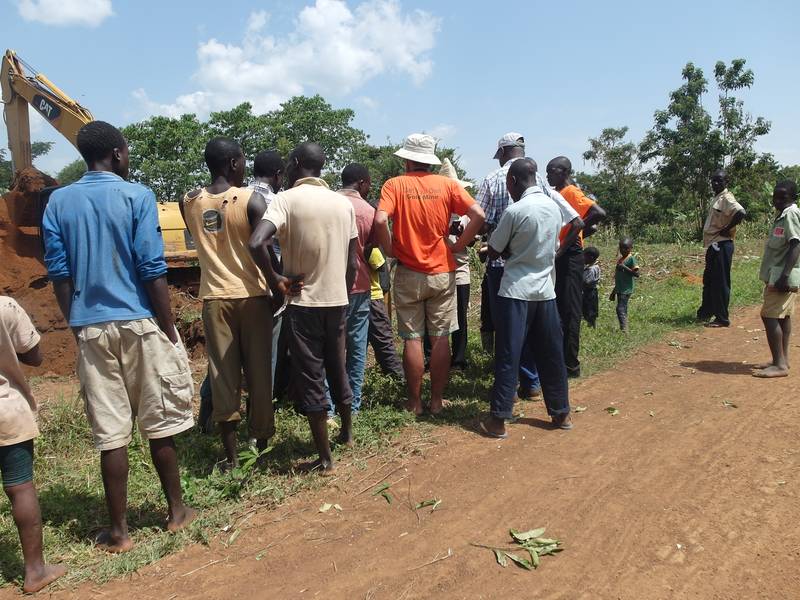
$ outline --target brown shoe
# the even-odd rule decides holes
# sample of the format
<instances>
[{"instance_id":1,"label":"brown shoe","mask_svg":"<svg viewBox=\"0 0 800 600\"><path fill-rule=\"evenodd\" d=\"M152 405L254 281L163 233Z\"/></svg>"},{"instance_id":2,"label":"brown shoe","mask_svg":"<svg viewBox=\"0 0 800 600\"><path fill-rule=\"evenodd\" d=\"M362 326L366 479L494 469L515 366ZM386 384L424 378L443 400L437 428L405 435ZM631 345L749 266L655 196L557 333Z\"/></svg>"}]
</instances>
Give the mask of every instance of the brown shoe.
<instances>
[{"instance_id":1,"label":"brown shoe","mask_svg":"<svg viewBox=\"0 0 800 600\"><path fill-rule=\"evenodd\" d=\"M553 416L552 421L553 427L564 430L572 430L573 426L570 415L568 414L564 414L562 415L557 415Z\"/></svg>"}]
</instances>

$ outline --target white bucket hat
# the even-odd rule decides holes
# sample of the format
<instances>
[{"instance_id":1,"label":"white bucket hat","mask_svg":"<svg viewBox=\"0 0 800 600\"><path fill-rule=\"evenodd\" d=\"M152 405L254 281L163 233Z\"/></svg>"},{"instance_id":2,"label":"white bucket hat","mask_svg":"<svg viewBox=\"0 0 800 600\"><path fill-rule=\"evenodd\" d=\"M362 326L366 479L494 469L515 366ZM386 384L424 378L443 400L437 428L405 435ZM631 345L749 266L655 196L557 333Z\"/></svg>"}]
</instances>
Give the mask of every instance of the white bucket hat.
<instances>
[{"instance_id":1,"label":"white bucket hat","mask_svg":"<svg viewBox=\"0 0 800 600\"><path fill-rule=\"evenodd\" d=\"M442 164L438 157L435 155L436 139L430 135L415 133L405 138L402 148L395 152L395 156L405 159L420 163L432 165L438 165Z\"/></svg>"},{"instance_id":2,"label":"white bucket hat","mask_svg":"<svg viewBox=\"0 0 800 600\"><path fill-rule=\"evenodd\" d=\"M439 171L440 175L456 180L462 187L467 188L471 187L473 185L472 182L462 180L458 178L457 172L454 166L448 158L445 158Z\"/></svg>"}]
</instances>

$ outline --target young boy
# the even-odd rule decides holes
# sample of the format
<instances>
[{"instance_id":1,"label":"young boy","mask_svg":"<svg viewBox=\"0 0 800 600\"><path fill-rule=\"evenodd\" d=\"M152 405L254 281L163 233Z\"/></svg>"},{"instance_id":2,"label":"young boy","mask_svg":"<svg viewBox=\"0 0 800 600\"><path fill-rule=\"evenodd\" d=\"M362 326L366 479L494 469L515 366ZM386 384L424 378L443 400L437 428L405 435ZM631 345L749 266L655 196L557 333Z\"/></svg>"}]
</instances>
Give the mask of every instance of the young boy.
<instances>
[{"instance_id":1,"label":"young boy","mask_svg":"<svg viewBox=\"0 0 800 600\"><path fill-rule=\"evenodd\" d=\"M373 246L369 255L369 262L371 270L371 287L370 316L368 338L375 354L375 358L383 373L401 381L405 378L395 347L391 321L385 305L384 294L389 292L390 286L390 276L386 259L379 248Z\"/></svg>"},{"instance_id":2,"label":"young boy","mask_svg":"<svg viewBox=\"0 0 800 600\"><path fill-rule=\"evenodd\" d=\"M584 318L592 328L596 328L596 322L599 312L599 304L598 287L601 275L600 267L597 263L599 256L599 250L595 247L591 246L584 249L583 255L584 259L582 311Z\"/></svg>"},{"instance_id":3,"label":"young boy","mask_svg":"<svg viewBox=\"0 0 800 600\"><path fill-rule=\"evenodd\" d=\"M65 574L66 570L62 565L45 565L42 552L42 524L39 504L33 481L33 438L38 436L35 412L36 405L19 363L38 367L43 361L39 346L40 337L27 314L13 299L0 295L0 469L4 489L11 503L13 518L17 527L22 547L24 563L24 577L23 592L28 593L37 592Z\"/></svg>"},{"instance_id":4,"label":"young boy","mask_svg":"<svg viewBox=\"0 0 800 600\"><path fill-rule=\"evenodd\" d=\"M760 270L760 279L766 284L761 315L763 321L772 358L772 362L758 366L752 376L764 378L784 377L789 374L788 353L791 328L791 317L793 313L796 294L800 285L800 269L796 269L800 254L800 208L796 205L797 189L795 182L787 180L778 183L774 189L772 202L778 213L766 242Z\"/></svg>"},{"instance_id":5,"label":"young boy","mask_svg":"<svg viewBox=\"0 0 800 600\"><path fill-rule=\"evenodd\" d=\"M628 318L628 306L629 300L634 290L634 278L639 277L639 268L635 258L632 254L633 241L629 238L625 238L619 241L619 250L620 256L617 262L615 276L615 287L613 292L611 293L610 300L616 299L617 303L616 311L620 326L621 331L627 332Z\"/></svg>"}]
</instances>

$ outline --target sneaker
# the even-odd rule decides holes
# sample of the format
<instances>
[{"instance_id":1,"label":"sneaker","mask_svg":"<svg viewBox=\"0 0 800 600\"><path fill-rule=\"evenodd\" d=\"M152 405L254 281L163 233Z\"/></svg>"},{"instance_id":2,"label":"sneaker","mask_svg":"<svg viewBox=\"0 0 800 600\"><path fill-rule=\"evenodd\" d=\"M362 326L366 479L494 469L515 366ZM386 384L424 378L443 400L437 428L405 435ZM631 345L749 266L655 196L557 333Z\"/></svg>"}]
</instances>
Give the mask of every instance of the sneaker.
<instances>
[{"instance_id":1,"label":"sneaker","mask_svg":"<svg viewBox=\"0 0 800 600\"><path fill-rule=\"evenodd\" d=\"M529 400L541 397L542 395L541 387L537 388L527 388L519 387L517 394L517 402L519 399L524 400Z\"/></svg>"}]
</instances>

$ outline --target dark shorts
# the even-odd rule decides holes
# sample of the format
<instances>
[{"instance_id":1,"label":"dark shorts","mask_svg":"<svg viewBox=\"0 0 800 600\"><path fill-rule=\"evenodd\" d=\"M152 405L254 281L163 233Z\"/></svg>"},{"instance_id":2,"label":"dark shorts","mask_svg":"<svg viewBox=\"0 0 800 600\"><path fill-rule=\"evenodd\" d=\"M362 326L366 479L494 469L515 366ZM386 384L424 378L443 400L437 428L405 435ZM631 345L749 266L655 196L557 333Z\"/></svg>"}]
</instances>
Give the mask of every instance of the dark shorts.
<instances>
[{"instance_id":1,"label":"dark shorts","mask_svg":"<svg viewBox=\"0 0 800 600\"><path fill-rule=\"evenodd\" d=\"M3 487L8 488L29 482L33 480L33 440L29 440L8 446L0 446L0 472L2 476Z\"/></svg>"},{"instance_id":2,"label":"dark shorts","mask_svg":"<svg viewBox=\"0 0 800 600\"><path fill-rule=\"evenodd\" d=\"M290 384L290 394L298 413L305 414L328 410L328 401L325 391L325 381L326 375L330 388L331 398L336 405L350 405L352 401L352 394L347 375L345 355L347 306L335 307L306 307L291 305L286 308L283 326L287 328L289 351L291 355L292 380Z\"/></svg>"}]
</instances>

